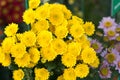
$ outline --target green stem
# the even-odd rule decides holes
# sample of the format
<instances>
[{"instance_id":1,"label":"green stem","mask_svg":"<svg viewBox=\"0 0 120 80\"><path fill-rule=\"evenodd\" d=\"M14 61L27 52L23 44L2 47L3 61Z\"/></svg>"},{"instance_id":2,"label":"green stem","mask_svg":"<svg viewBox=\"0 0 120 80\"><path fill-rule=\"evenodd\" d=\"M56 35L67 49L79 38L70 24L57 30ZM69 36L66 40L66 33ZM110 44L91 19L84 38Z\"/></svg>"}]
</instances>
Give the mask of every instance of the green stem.
<instances>
[{"instance_id":1,"label":"green stem","mask_svg":"<svg viewBox=\"0 0 120 80\"><path fill-rule=\"evenodd\" d=\"M28 9L29 7L29 5L28 0L25 0L25 9Z\"/></svg>"},{"instance_id":2,"label":"green stem","mask_svg":"<svg viewBox=\"0 0 120 80\"><path fill-rule=\"evenodd\" d=\"M27 0L25 0L25 9L26 11L29 7L29 1ZM31 26L29 25L27 25L27 29L30 30L31 28Z\"/></svg>"}]
</instances>

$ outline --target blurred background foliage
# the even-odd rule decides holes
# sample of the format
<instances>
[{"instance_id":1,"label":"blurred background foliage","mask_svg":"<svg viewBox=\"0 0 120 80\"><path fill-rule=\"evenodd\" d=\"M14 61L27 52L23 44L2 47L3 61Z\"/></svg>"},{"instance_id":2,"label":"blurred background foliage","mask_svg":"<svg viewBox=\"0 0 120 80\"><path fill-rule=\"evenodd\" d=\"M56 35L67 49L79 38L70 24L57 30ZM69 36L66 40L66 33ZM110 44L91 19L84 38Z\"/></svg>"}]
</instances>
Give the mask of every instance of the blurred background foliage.
<instances>
[{"instance_id":1,"label":"blurred background foliage","mask_svg":"<svg viewBox=\"0 0 120 80\"><path fill-rule=\"evenodd\" d=\"M105 17L110 16L111 2L111 0L41 0L42 3L48 2L51 3L60 3L66 5L68 8L69 9L71 10L73 14L78 16L84 19L84 21L91 21L97 26L99 22L102 18L103 17ZM0 0L0 26L7 25L9 23L13 22L17 23L22 22L22 13L24 12L25 8L24 9L25 0ZM117 17L118 19L120 18L118 17Z\"/></svg>"},{"instance_id":2,"label":"blurred background foliage","mask_svg":"<svg viewBox=\"0 0 120 80\"><path fill-rule=\"evenodd\" d=\"M50 0L49 1L51 3L58 2L64 4L69 8L67 9L70 9L74 15L76 15L84 19L84 21L91 21L96 25L98 25L99 21L103 18L101 17L110 16L110 11L111 7L110 3L111 5L111 0ZM48 0L46 0L47 2Z\"/></svg>"}]
</instances>

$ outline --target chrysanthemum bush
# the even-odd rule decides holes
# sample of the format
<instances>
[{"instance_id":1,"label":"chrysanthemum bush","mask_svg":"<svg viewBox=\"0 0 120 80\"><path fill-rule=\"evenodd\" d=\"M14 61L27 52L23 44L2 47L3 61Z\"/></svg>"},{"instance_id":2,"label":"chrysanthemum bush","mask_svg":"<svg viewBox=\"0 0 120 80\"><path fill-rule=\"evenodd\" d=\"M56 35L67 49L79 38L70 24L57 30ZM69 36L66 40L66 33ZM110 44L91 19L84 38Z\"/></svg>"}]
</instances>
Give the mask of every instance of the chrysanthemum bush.
<instances>
[{"instance_id":1,"label":"chrysanthemum bush","mask_svg":"<svg viewBox=\"0 0 120 80\"><path fill-rule=\"evenodd\" d=\"M98 74L101 79L110 80L119 80L120 78L120 24L116 22L114 18L108 17L103 17L103 19L99 22L98 29L97 31L96 29L96 35L97 33L96 37L93 37L95 38L91 40L91 47L95 48L94 49L97 53L97 54L100 58L100 65L98 69L98 72L95 74L99 73Z\"/></svg>"},{"instance_id":2,"label":"chrysanthemum bush","mask_svg":"<svg viewBox=\"0 0 120 80\"><path fill-rule=\"evenodd\" d=\"M90 42L88 38L89 35L90 37L93 33L94 35L95 28L94 24L91 22L85 22L80 18L71 14L70 10L69 10L62 4L54 3L56 4L51 4L47 3L43 4L40 4L40 0L29 0L29 8L24 12L23 16L23 20L27 25L31 27L30 29L20 33L19 29L18 24L12 23L7 26L6 27L4 32L6 36L2 43L1 42L0 51L0 63L4 66L9 68L12 72L12 78L15 80L74 80L86 78L90 73L91 68L93 70L98 67L99 63L99 60L94 49L90 46Z\"/></svg>"}]
</instances>

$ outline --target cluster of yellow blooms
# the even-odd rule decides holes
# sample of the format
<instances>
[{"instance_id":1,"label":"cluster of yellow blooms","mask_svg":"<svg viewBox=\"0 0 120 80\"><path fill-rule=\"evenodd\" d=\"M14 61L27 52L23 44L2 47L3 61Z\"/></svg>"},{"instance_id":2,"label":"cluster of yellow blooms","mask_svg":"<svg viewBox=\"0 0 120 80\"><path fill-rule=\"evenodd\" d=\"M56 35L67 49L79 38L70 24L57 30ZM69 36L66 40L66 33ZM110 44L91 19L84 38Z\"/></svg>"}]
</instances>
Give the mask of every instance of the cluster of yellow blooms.
<instances>
[{"instance_id":1,"label":"cluster of yellow blooms","mask_svg":"<svg viewBox=\"0 0 120 80\"><path fill-rule=\"evenodd\" d=\"M96 57L96 52L90 47L90 43L86 35L90 36L94 33L95 29L94 24L91 22L86 22L84 23L82 19L72 15L70 11L64 5L56 3L57 4L52 4L46 3L40 6L39 7L40 1L41 0L29 0L29 9L27 9L24 13L23 17L23 21L27 24L31 25L31 29L28 31L23 32L25 33L18 33L18 25L14 23L10 24L6 27L4 32L7 36L3 41L0 47L0 64L1 62L3 66L8 66L14 61L15 64L18 65L19 69L14 71L13 72L13 76L14 80L22 80L24 77L24 72L22 68L26 67L30 68L35 67L39 60L43 63L47 62L52 61L59 55L61 56L61 60L62 64L67 67L63 70L63 74L58 77L57 80L76 80L76 77L84 78L85 77L89 74L89 66L96 68L97 68L99 64L99 60L97 56ZM35 68L34 70L35 76L35 80L48 80L50 75L49 71L43 67L44 68Z\"/></svg>"}]
</instances>

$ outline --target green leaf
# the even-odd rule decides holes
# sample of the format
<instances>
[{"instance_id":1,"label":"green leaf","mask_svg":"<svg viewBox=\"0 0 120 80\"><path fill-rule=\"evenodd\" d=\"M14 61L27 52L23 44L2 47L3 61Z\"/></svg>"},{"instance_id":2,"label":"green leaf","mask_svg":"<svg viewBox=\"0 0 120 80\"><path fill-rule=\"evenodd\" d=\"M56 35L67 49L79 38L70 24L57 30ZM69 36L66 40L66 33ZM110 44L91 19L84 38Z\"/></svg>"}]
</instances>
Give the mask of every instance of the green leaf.
<instances>
[{"instance_id":1,"label":"green leaf","mask_svg":"<svg viewBox=\"0 0 120 80\"><path fill-rule=\"evenodd\" d=\"M18 24L19 28L18 32L20 33L30 30L30 25L29 27L26 23L22 22L20 24L19 22L19 26Z\"/></svg>"},{"instance_id":2,"label":"green leaf","mask_svg":"<svg viewBox=\"0 0 120 80\"><path fill-rule=\"evenodd\" d=\"M44 64L45 66L48 70L48 71L52 71L51 70L56 68L56 64L53 62L47 62Z\"/></svg>"}]
</instances>

